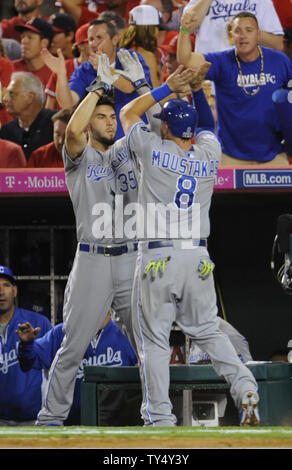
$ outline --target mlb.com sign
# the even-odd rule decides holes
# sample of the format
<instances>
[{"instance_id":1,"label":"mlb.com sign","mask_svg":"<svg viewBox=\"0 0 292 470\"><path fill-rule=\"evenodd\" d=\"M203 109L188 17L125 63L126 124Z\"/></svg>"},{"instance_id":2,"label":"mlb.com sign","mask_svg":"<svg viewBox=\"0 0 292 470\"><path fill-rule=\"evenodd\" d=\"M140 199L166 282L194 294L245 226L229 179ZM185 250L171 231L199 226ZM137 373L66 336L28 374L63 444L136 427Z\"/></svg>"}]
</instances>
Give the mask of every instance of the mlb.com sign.
<instances>
[{"instance_id":1,"label":"mlb.com sign","mask_svg":"<svg viewBox=\"0 0 292 470\"><path fill-rule=\"evenodd\" d=\"M287 173L287 170L270 170L247 170L242 172L242 187L292 187L292 171Z\"/></svg>"}]
</instances>

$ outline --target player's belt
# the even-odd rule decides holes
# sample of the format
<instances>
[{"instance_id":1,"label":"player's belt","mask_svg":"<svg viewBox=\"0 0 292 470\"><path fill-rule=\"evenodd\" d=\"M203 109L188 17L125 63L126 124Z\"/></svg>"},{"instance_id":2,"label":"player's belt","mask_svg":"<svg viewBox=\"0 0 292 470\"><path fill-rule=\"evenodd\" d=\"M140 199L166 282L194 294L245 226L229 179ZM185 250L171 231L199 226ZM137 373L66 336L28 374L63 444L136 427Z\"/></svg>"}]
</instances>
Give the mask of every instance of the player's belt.
<instances>
[{"instance_id":1,"label":"player's belt","mask_svg":"<svg viewBox=\"0 0 292 470\"><path fill-rule=\"evenodd\" d=\"M172 246L172 248L175 244L174 242L170 241L152 241L147 244L148 249L153 249L161 247L168 247ZM191 244L194 246L201 246L206 247L207 245L207 240L205 239L197 239L195 240L190 240ZM185 240L183 241L187 241L189 240Z\"/></svg>"},{"instance_id":2,"label":"player's belt","mask_svg":"<svg viewBox=\"0 0 292 470\"><path fill-rule=\"evenodd\" d=\"M130 251L137 251L138 247L138 243L134 242L132 245L132 250L129 249L127 245L115 246L104 246L92 245L80 243L79 245L79 249L80 251L96 253L97 254L102 254L105 256L117 256L126 253Z\"/></svg>"}]
</instances>

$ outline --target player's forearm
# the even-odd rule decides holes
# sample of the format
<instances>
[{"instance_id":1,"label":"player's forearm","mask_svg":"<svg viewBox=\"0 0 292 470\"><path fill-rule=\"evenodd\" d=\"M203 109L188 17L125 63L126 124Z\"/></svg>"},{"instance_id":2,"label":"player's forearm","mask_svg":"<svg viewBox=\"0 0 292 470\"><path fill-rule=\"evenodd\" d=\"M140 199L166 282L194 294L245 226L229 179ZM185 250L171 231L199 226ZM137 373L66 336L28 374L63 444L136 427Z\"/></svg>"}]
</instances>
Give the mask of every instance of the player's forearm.
<instances>
[{"instance_id":1,"label":"player's forearm","mask_svg":"<svg viewBox=\"0 0 292 470\"><path fill-rule=\"evenodd\" d=\"M160 104L155 102L146 112L146 116L148 120L151 130L157 134L158 135L160 135L160 120L154 117L153 115L160 112L161 110L161 106ZM150 90L149 86L144 86L140 87L137 91L138 95L141 96L149 92ZM170 97L171 98L172 94Z\"/></svg>"},{"instance_id":2,"label":"player's forearm","mask_svg":"<svg viewBox=\"0 0 292 470\"><path fill-rule=\"evenodd\" d=\"M122 108L120 112L120 118L123 128L125 135L127 135L129 131L135 122L141 121L142 117L154 104L158 103L164 99L174 93L166 82L165 84L131 101Z\"/></svg>"},{"instance_id":3,"label":"player's forearm","mask_svg":"<svg viewBox=\"0 0 292 470\"><path fill-rule=\"evenodd\" d=\"M101 91L97 91L89 92L87 96L82 101L74 112L66 128L65 135L65 146L70 157L73 160L80 156L83 152L87 144L87 136L86 129L89 124L90 120L98 102L103 92Z\"/></svg>"},{"instance_id":4,"label":"player's forearm","mask_svg":"<svg viewBox=\"0 0 292 470\"><path fill-rule=\"evenodd\" d=\"M72 137L78 137L79 135L83 135L89 123L93 113L100 98L103 93L102 89L98 90L100 91L91 92L87 94L87 95L81 102L73 114L66 128L66 133Z\"/></svg>"},{"instance_id":5,"label":"player's forearm","mask_svg":"<svg viewBox=\"0 0 292 470\"><path fill-rule=\"evenodd\" d=\"M283 36L281 35L277 35L270 33L262 31L260 31L260 45L274 49L279 50L283 52L284 48L284 43Z\"/></svg>"},{"instance_id":6,"label":"player's forearm","mask_svg":"<svg viewBox=\"0 0 292 470\"><path fill-rule=\"evenodd\" d=\"M120 120L125 134L126 136L132 126L136 122L141 121L141 116L156 102L152 96L150 92L149 92L131 101L122 108L120 112Z\"/></svg>"}]
</instances>

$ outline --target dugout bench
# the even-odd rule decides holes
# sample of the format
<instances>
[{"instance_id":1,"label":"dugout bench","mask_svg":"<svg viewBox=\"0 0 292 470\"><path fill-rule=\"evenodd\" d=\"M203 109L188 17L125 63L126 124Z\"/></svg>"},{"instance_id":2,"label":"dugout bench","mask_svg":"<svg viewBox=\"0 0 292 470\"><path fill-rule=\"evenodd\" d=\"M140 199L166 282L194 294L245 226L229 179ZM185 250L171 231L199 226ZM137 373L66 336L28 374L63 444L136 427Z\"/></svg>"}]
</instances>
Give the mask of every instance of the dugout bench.
<instances>
[{"instance_id":1,"label":"dugout bench","mask_svg":"<svg viewBox=\"0 0 292 470\"><path fill-rule=\"evenodd\" d=\"M260 400L259 408L261 420L261 426L292 426L292 364L283 362L260 363L247 365L257 380ZM139 370L137 366L125 367L87 366L84 369L84 379L81 385L81 425L92 426L99 426L98 394L101 390L141 390L140 383ZM170 390L192 390L201 393L228 393L229 387L224 378L218 376L211 365L170 365Z\"/></svg>"}]
</instances>

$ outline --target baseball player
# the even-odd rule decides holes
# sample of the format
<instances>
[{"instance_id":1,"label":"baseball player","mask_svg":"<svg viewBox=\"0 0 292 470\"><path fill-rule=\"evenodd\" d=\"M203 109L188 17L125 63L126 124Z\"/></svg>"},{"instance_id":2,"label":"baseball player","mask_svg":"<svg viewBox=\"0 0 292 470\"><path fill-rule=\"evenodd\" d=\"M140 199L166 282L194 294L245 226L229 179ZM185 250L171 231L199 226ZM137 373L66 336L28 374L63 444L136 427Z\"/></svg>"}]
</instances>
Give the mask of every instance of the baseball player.
<instances>
[{"instance_id":1,"label":"baseball player","mask_svg":"<svg viewBox=\"0 0 292 470\"><path fill-rule=\"evenodd\" d=\"M155 204L160 215L168 208L168 214L165 218L165 232L151 230L150 237L146 232L140 236L133 291L133 325L140 363L140 372L143 396L141 411L145 426L174 426L176 422L169 396L169 335L174 320L184 333L197 342L201 349L207 352L218 375L224 376L230 387L230 392L239 411L241 425L259 425L257 384L252 374L239 358L228 337L219 330L215 290L212 273L214 265L208 254L207 241L210 232L209 211L215 176L220 162L221 148L213 132L208 129L197 129L196 143L192 146L192 139L195 135L198 117L197 108L182 100L170 100L165 103L161 112L157 117L161 120L161 138L155 134L141 122L141 115L155 103L167 98L173 91L179 91L184 82L190 81L189 71L179 66L163 85L134 100L122 108L120 116L130 149L137 157L141 166L141 176L138 193L138 200L146 213L151 205ZM206 114L206 101L200 93L196 104L201 122ZM186 220L193 229L186 232ZM195 204L199 204L199 214L194 210Z\"/></svg>"},{"instance_id":2,"label":"baseball player","mask_svg":"<svg viewBox=\"0 0 292 470\"><path fill-rule=\"evenodd\" d=\"M73 265L65 291L63 315L65 335L62 344L55 357L50 369L49 379L43 407L38 414L37 425L62 425L67 418L73 399L74 385L79 366L88 345L105 320L105 313L111 308L116 312L133 347L135 347L132 329L131 308L131 295L137 251L137 241L124 233L123 221L119 220L120 205L127 204L137 200L137 168L132 165L127 146L126 137L115 142L117 123L114 102L105 94L110 91L114 79L111 74L108 57L104 54L99 61L98 79L88 88L88 94L76 109L67 125L63 155L66 180L75 213L78 245ZM144 71L137 57L126 63L123 73L130 77L137 91L142 93L149 89L145 80ZM115 195L122 197L117 202Z\"/></svg>"}]
</instances>

